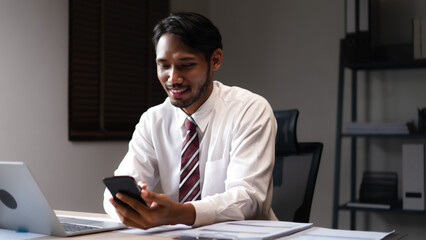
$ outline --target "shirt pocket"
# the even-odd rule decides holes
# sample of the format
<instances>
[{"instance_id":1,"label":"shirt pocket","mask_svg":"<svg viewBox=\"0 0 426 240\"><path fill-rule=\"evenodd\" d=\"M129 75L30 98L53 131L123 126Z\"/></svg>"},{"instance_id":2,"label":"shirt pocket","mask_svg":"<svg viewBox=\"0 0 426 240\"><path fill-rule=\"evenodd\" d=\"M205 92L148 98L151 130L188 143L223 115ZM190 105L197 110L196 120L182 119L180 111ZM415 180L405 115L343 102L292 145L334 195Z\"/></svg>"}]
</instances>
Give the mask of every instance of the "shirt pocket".
<instances>
[{"instance_id":1,"label":"shirt pocket","mask_svg":"<svg viewBox=\"0 0 426 240\"><path fill-rule=\"evenodd\" d=\"M228 162L229 161L223 160L217 160L215 161L210 161L206 162L204 179L203 188L202 193L203 191L203 196L210 196L219 193L223 193L225 190L225 182L227 174Z\"/></svg>"}]
</instances>

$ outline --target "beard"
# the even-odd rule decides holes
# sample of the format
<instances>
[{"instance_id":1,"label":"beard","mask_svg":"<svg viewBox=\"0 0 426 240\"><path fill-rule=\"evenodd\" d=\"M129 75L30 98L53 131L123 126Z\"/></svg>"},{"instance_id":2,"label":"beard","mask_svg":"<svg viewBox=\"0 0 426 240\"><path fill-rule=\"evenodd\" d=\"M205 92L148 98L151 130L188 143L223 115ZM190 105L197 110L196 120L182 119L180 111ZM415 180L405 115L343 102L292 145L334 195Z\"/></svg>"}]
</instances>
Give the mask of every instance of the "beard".
<instances>
[{"instance_id":1,"label":"beard","mask_svg":"<svg viewBox=\"0 0 426 240\"><path fill-rule=\"evenodd\" d=\"M208 67L205 80L201 87L195 92L193 96L185 101L175 101L171 100L172 105L176 107L182 108L186 108L190 106L197 101L203 96L206 94L212 81L212 77L210 75L210 66L208 66ZM166 89L170 87L179 87L182 85L180 84L172 84L174 85L169 84L171 85L166 85Z\"/></svg>"}]
</instances>

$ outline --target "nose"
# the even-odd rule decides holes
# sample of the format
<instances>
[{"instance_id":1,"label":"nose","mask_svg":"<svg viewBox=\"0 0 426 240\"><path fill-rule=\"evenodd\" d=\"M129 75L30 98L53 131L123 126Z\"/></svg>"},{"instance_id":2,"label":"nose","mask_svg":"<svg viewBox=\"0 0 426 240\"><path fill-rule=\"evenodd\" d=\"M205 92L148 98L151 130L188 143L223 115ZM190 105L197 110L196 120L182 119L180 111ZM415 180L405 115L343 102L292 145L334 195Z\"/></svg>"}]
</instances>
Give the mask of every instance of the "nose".
<instances>
[{"instance_id":1,"label":"nose","mask_svg":"<svg viewBox=\"0 0 426 240\"><path fill-rule=\"evenodd\" d=\"M171 84L178 84L182 83L183 79L183 78L184 77L180 76L180 72L174 67L170 68L170 69L168 81Z\"/></svg>"}]
</instances>

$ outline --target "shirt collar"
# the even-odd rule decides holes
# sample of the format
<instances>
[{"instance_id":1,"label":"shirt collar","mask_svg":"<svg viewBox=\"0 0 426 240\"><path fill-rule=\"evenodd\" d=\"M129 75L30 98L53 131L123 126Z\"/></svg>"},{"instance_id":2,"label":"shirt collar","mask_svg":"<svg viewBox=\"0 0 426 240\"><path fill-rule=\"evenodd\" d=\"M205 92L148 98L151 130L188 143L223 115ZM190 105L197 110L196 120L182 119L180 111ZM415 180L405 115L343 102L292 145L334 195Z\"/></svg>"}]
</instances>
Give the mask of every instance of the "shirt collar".
<instances>
[{"instance_id":1,"label":"shirt collar","mask_svg":"<svg viewBox=\"0 0 426 240\"><path fill-rule=\"evenodd\" d=\"M198 127L201 132L204 132L208 125L210 120L210 114L211 116L215 100L217 98L218 92L219 91L217 86L216 85L214 81L213 84L213 90L211 94L207 100L198 108L196 112L191 115ZM180 126L185 129L184 123L187 116L188 116L182 109L178 108L176 108L176 117L178 126Z\"/></svg>"}]
</instances>

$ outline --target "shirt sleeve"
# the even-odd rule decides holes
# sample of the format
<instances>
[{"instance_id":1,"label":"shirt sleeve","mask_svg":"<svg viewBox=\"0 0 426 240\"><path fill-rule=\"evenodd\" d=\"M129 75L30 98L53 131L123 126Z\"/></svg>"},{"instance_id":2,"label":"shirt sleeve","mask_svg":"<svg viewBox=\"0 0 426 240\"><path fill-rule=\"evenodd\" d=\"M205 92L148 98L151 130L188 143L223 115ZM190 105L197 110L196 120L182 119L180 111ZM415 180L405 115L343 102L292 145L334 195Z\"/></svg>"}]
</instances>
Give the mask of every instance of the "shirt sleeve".
<instances>
[{"instance_id":1,"label":"shirt sleeve","mask_svg":"<svg viewBox=\"0 0 426 240\"><path fill-rule=\"evenodd\" d=\"M272 174L275 157L275 151L276 121L269 103L262 98L253 102L242 108L237 116L233 121L233 136L231 145L230 160L227 170L227 174L225 182L225 192L203 198L202 200L192 202L196 210L196 218L194 226L199 226L229 220L260 219L274 219L274 215L270 208L272 196ZM214 181L214 179L208 179L208 181Z\"/></svg>"},{"instance_id":2,"label":"shirt sleeve","mask_svg":"<svg viewBox=\"0 0 426 240\"><path fill-rule=\"evenodd\" d=\"M109 202L109 200L112 196L108 189L105 189L104 194L103 206L105 211L108 215L114 219L119 219L118 215L115 210L114 206Z\"/></svg>"},{"instance_id":3,"label":"shirt sleeve","mask_svg":"<svg viewBox=\"0 0 426 240\"><path fill-rule=\"evenodd\" d=\"M134 177L136 181L143 180L148 184L148 190L151 190L158 184L157 163L154 149L150 140L150 130L145 123L149 120L147 114L144 113L136 127L131 140L129 143L129 148L127 153L114 173L115 176L126 175ZM108 189L105 188L103 205L105 212L114 218L118 218L115 209L109 201L111 195Z\"/></svg>"}]
</instances>

